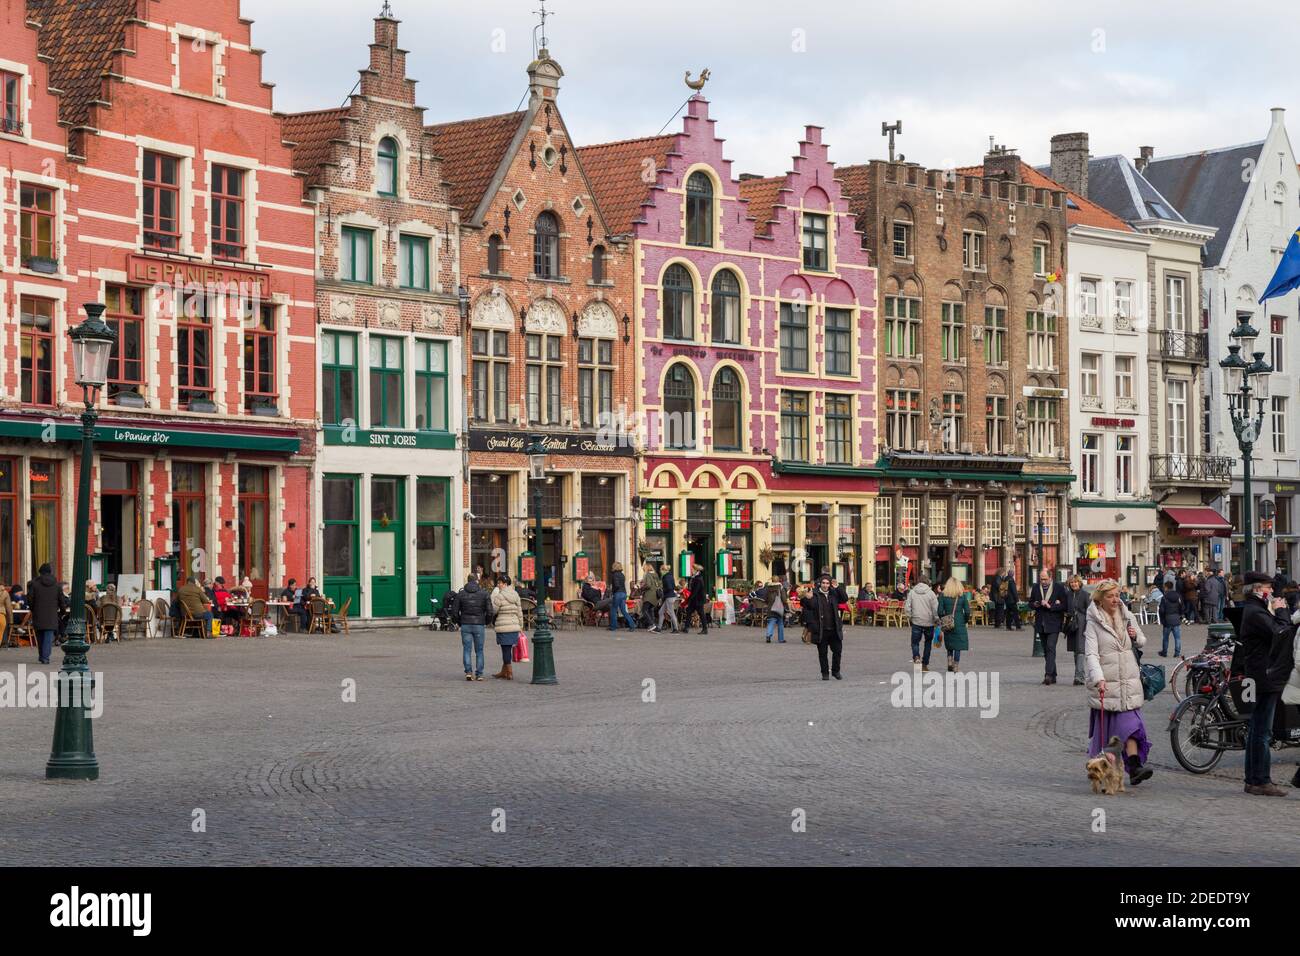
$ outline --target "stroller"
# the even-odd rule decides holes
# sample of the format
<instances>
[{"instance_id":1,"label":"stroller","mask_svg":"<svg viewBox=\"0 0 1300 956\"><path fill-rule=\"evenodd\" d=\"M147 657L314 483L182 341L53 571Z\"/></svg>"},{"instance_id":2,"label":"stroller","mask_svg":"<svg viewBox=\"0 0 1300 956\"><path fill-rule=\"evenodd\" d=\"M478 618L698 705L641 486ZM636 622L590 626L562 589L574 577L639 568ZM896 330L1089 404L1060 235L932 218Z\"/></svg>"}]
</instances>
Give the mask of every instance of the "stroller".
<instances>
[{"instance_id":1,"label":"stroller","mask_svg":"<svg viewBox=\"0 0 1300 956\"><path fill-rule=\"evenodd\" d=\"M431 596L431 605L432 619L430 625L430 630L434 631L458 629L458 622L452 612L450 596L453 592L448 592L446 601L440 601L437 596Z\"/></svg>"}]
</instances>

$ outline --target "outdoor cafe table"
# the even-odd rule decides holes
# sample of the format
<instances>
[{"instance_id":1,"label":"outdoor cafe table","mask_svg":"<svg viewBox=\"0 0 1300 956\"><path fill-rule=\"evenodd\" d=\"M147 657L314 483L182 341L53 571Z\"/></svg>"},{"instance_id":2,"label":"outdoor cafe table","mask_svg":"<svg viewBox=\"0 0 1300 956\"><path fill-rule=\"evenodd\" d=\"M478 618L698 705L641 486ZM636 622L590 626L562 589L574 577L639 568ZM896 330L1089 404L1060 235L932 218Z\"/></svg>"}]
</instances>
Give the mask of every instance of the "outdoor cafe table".
<instances>
[{"instance_id":1,"label":"outdoor cafe table","mask_svg":"<svg viewBox=\"0 0 1300 956\"><path fill-rule=\"evenodd\" d=\"M24 608L14 608L11 624L14 628L25 625L30 620L31 610ZM34 632L30 631L25 632L25 636L14 636L13 641L21 640L25 642L27 646L35 646L36 641ZM13 646L20 646L16 644Z\"/></svg>"}]
</instances>

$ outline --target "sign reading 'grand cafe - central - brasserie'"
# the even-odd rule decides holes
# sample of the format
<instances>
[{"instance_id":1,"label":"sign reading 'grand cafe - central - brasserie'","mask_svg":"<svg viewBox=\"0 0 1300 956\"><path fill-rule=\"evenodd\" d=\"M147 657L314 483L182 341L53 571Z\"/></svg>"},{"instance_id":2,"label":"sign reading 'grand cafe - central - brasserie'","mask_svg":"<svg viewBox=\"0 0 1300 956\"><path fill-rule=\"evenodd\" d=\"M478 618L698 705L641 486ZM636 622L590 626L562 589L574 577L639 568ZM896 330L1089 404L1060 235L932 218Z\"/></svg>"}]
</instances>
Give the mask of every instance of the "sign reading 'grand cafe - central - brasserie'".
<instances>
[{"instance_id":1,"label":"sign reading 'grand cafe - central - brasserie'","mask_svg":"<svg viewBox=\"0 0 1300 956\"><path fill-rule=\"evenodd\" d=\"M547 454L634 456L635 445L631 434L606 437L605 433L575 434L542 434L543 451ZM533 434L525 432L470 430L470 450L475 451L524 454L528 449Z\"/></svg>"}]
</instances>

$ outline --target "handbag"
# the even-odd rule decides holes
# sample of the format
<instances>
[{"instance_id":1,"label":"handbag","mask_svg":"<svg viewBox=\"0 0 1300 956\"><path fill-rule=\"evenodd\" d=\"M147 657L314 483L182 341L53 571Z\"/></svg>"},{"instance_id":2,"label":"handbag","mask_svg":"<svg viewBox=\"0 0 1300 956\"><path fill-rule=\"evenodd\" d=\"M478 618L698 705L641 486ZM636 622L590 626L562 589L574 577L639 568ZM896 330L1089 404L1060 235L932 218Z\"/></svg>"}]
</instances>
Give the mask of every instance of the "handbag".
<instances>
[{"instance_id":1,"label":"handbag","mask_svg":"<svg viewBox=\"0 0 1300 956\"><path fill-rule=\"evenodd\" d=\"M1144 699L1148 701L1152 700L1165 689L1167 682L1165 667L1162 665L1142 664L1140 652L1134 647L1133 654L1138 665L1140 681L1142 686Z\"/></svg>"},{"instance_id":2,"label":"handbag","mask_svg":"<svg viewBox=\"0 0 1300 956\"><path fill-rule=\"evenodd\" d=\"M520 663L530 662L527 634L521 631L518 635L518 638L513 651L513 661Z\"/></svg>"},{"instance_id":3,"label":"handbag","mask_svg":"<svg viewBox=\"0 0 1300 956\"><path fill-rule=\"evenodd\" d=\"M938 647L942 646L943 640L943 630L941 625L936 625L933 634L933 646Z\"/></svg>"}]
</instances>

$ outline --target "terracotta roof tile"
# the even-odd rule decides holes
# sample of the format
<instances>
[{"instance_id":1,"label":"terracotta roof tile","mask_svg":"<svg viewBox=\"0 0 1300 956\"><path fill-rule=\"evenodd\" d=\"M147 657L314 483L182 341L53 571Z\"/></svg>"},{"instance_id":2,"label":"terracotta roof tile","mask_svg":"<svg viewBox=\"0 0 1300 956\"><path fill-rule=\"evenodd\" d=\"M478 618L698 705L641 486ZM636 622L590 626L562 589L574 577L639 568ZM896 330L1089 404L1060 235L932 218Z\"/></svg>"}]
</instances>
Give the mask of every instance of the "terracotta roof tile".
<instances>
[{"instance_id":1,"label":"terracotta roof tile","mask_svg":"<svg viewBox=\"0 0 1300 956\"><path fill-rule=\"evenodd\" d=\"M755 234L759 236L770 236L776 208L780 200L780 192L786 185L788 176L780 176L740 180L738 187L738 193L741 198L747 201L748 215L755 220Z\"/></svg>"},{"instance_id":2,"label":"terracotta roof tile","mask_svg":"<svg viewBox=\"0 0 1300 956\"><path fill-rule=\"evenodd\" d=\"M1134 231L1127 223L1101 206L1082 197L1022 161L1020 165L1021 181L1033 187L1055 190L1065 190L1069 203L1067 210L1067 222L1070 226L1081 225L1127 232ZM981 166L961 167L956 170L958 175L983 176L985 167Z\"/></svg>"},{"instance_id":3,"label":"terracotta roof tile","mask_svg":"<svg viewBox=\"0 0 1300 956\"><path fill-rule=\"evenodd\" d=\"M349 113L350 107L341 107L332 109L293 114L282 115L283 141L293 144L294 170L306 175L307 185L315 185L321 182L320 166L333 158L333 140L342 138L342 121Z\"/></svg>"},{"instance_id":4,"label":"terracotta roof tile","mask_svg":"<svg viewBox=\"0 0 1300 956\"><path fill-rule=\"evenodd\" d=\"M481 202L526 113L522 111L428 126L427 130L433 137L434 154L443 160L443 176L451 185L451 203L461 210L462 223L468 221Z\"/></svg>"},{"instance_id":5,"label":"terracotta roof tile","mask_svg":"<svg viewBox=\"0 0 1300 956\"><path fill-rule=\"evenodd\" d=\"M126 46L126 23L137 15L137 0L27 0L28 17L41 25L39 36L39 53L52 59L49 65L49 85L60 92L60 120L75 128L91 126L93 103L104 96L103 77L111 68L116 51Z\"/></svg>"},{"instance_id":6,"label":"terracotta roof tile","mask_svg":"<svg viewBox=\"0 0 1300 956\"><path fill-rule=\"evenodd\" d=\"M863 214L870 195L870 185L869 164L856 164L836 167L835 178L840 182L842 194L849 204L850 211L858 218Z\"/></svg>"},{"instance_id":7,"label":"terracotta roof tile","mask_svg":"<svg viewBox=\"0 0 1300 956\"><path fill-rule=\"evenodd\" d=\"M634 223L641 219L641 208L649 196L654 180L646 181L647 159L653 160L653 172L667 167L668 154L675 148L676 134L670 134L587 146L578 148L579 160L591 186L598 207L612 236L631 233Z\"/></svg>"}]
</instances>

